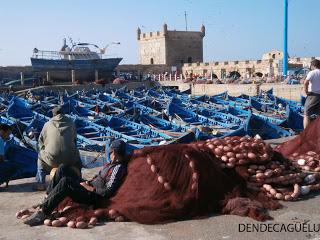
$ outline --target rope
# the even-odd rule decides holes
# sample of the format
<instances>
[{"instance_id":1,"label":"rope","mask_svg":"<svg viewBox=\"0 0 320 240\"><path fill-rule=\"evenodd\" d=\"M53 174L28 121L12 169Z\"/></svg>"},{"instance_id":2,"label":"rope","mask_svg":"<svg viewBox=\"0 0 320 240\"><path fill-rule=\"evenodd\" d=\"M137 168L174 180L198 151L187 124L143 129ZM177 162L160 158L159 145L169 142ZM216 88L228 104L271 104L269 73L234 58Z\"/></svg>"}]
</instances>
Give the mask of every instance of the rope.
<instances>
[{"instance_id":1,"label":"rope","mask_svg":"<svg viewBox=\"0 0 320 240\"><path fill-rule=\"evenodd\" d=\"M97 157L95 157L92 161L88 162L85 166L84 164L84 168L88 168L89 165L95 163L99 158L99 157L103 156L101 155L105 153L99 153Z\"/></svg>"}]
</instances>

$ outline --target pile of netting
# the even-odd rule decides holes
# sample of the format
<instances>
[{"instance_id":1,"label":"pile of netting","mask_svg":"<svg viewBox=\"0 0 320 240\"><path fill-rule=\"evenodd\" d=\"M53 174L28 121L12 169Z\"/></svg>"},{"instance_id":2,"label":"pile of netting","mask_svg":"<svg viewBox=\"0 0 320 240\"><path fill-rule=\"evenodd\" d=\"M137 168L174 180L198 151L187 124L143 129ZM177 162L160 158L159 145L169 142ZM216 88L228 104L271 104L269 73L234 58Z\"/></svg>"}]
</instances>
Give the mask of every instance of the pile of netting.
<instances>
[{"instance_id":1,"label":"pile of netting","mask_svg":"<svg viewBox=\"0 0 320 240\"><path fill-rule=\"evenodd\" d=\"M273 150L268 144L261 140L247 137L227 137L223 139L215 139L189 144L166 145L135 150L128 165L128 174L124 182L114 197L101 203L97 206L85 206L74 203L68 198L60 204L52 218L45 221L46 225L56 226L67 225L71 227L83 228L101 221L134 221L147 224L153 224L171 221L204 217L214 213L231 214L250 217L259 221L270 219L267 210L281 207L277 200L296 200L309 193L320 189L319 174L315 172L306 171L293 161L284 157L291 158L293 153L308 156L308 151L313 151L313 161L320 154L318 140L317 120L301 135Z\"/></svg>"},{"instance_id":2,"label":"pile of netting","mask_svg":"<svg viewBox=\"0 0 320 240\"><path fill-rule=\"evenodd\" d=\"M320 118L315 119L300 135L293 139L284 143L274 150L280 152L284 156L291 160L296 167L309 172L320 172L320 127L319 129L320 123Z\"/></svg>"}]
</instances>

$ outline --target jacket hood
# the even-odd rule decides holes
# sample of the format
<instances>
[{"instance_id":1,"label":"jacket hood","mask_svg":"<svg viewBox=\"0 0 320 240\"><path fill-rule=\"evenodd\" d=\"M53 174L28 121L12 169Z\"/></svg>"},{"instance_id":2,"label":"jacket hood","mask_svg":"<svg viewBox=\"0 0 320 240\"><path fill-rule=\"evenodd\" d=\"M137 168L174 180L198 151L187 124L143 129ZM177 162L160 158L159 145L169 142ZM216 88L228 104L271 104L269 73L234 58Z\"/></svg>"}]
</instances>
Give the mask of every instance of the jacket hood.
<instances>
[{"instance_id":1,"label":"jacket hood","mask_svg":"<svg viewBox=\"0 0 320 240\"><path fill-rule=\"evenodd\" d=\"M68 117L63 114L59 114L53 117L52 117L50 121L55 128L57 128L57 129L60 133L62 135L64 131L68 129L70 126L71 121Z\"/></svg>"}]
</instances>

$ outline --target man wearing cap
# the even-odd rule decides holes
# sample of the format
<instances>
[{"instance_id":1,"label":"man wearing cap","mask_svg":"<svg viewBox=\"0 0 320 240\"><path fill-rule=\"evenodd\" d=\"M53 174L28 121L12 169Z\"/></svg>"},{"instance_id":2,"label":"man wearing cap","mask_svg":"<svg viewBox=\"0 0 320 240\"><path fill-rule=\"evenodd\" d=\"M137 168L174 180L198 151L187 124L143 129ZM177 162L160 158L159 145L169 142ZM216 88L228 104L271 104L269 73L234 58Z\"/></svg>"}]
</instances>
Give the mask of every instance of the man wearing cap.
<instances>
[{"instance_id":1,"label":"man wearing cap","mask_svg":"<svg viewBox=\"0 0 320 240\"><path fill-rule=\"evenodd\" d=\"M45 190L45 176L54 168L58 168L60 164L64 164L70 166L74 166L80 174L81 164L80 155L76 145L76 141L77 137L76 127L72 120L63 114L62 106L57 106L52 111L53 117L47 122L45 124L40 134L38 142L39 153L38 158L38 168L36 178L37 183L34 188L36 190Z\"/></svg>"},{"instance_id":2,"label":"man wearing cap","mask_svg":"<svg viewBox=\"0 0 320 240\"><path fill-rule=\"evenodd\" d=\"M112 198L122 183L127 172L126 142L120 140L116 140L111 143L110 150L110 158L111 162L102 167L98 174L88 181L84 181L78 176L66 165L61 165L58 169L54 177L47 188L47 192L48 196L40 206L40 209L23 222L31 226L39 225L43 223L44 219L49 218L52 212L66 197L70 197L75 202L91 205L96 203L103 198Z\"/></svg>"}]
</instances>

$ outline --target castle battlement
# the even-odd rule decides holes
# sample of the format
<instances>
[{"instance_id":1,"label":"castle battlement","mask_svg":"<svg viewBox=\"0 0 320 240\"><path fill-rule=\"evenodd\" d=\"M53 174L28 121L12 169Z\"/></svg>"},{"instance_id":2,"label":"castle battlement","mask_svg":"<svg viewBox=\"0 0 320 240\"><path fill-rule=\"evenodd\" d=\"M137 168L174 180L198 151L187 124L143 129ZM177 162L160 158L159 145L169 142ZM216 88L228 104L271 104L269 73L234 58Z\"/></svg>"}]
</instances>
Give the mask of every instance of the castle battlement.
<instances>
[{"instance_id":1,"label":"castle battlement","mask_svg":"<svg viewBox=\"0 0 320 240\"><path fill-rule=\"evenodd\" d=\"M156 39L162 38L164 37L164 33L159 31L154 32L141 33L138 35L138 39L139 41L143 40L147 40Z\"/></svg>"}]
</instances>

